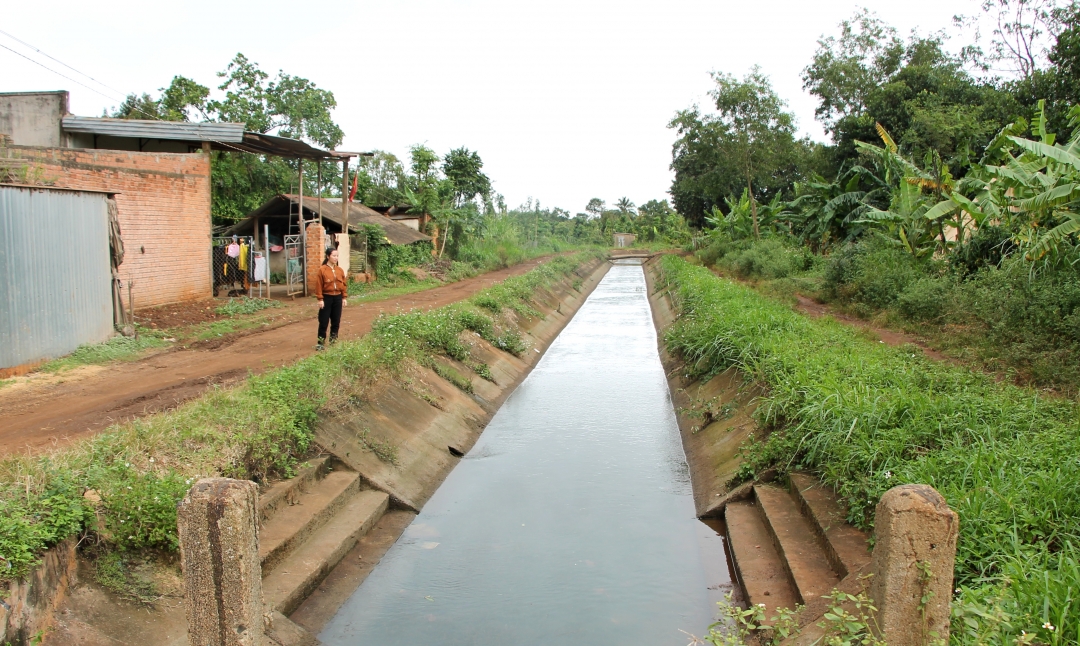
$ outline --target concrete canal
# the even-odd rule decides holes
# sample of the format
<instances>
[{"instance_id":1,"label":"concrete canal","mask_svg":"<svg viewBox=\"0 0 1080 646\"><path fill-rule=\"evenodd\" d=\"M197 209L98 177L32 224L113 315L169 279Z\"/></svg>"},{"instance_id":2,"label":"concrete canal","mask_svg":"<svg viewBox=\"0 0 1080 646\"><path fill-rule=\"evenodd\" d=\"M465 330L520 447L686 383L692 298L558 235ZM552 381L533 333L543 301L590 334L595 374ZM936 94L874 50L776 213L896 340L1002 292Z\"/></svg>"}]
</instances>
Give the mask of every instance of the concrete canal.
<instances>
[{"instance_id":1,"label":"concrete canal","mask_svg":"<svg viewBox=\"0 0 1080 646\"><path fill-rule=\"evenodd\" d=\"M696 519L689 475L657 345L641 266L616 264L531 373L505 403L474 446L368 578L318 636L328 646L367 644L686 644L684 630L700 634L715 615L715 603L730 586L723 546L717 533Z\"/></svg>"}]
</instances>

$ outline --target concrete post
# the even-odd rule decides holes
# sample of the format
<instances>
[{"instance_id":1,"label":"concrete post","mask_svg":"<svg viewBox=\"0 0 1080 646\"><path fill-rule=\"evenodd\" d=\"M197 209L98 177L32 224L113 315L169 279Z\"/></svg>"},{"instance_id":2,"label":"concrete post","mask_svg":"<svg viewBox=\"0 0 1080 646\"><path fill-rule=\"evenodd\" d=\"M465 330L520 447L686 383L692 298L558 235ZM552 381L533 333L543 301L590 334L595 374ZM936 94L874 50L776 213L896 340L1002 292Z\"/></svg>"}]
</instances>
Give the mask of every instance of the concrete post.
<instances>
[{"instance_id":1,"label":"concrete post","mask_svg":"<svg viewBox=\"0 0 1080 646\"><path fill-rule=\"evenodd\" d=\"M940 639L949 642L950 605L959 522L957 514L950 509L942 496L931 486L911 484L894 487L883 495L876 509L875 542L871 567L870 595L878 609L877 624L881 637L891 646L925 646Z\"/></svg>"},{"instance_id":2,"label":"concrete post","mask_svg":"<svg viewBox=\"0 0 1080 646\"><path fill-rule=\"evenodd\" d=\"M178 526L190 646L264 646L263 606L261 586L261 565L258 553L257 520L257 485L253 482L222 478L205 478L195 484L178 507Z\"/></svg>"}]
</instances>

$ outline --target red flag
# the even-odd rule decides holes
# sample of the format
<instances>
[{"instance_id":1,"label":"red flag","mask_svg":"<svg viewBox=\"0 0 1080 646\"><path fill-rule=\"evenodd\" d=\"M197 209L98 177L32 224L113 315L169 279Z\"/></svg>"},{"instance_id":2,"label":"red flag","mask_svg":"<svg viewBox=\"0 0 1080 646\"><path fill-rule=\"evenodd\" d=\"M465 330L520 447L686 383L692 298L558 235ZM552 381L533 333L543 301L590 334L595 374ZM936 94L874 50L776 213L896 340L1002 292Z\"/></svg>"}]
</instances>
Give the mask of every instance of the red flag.
<instances>
[{"instance_id":1,"label":"red flag","mask_svg":"<svg viewBox=\"0 0 1080 646\"><path fill-rule=\"evenodd\" d=\"M358 189L358 172L354 177L354 181L349 197L349 202L353 201L356 193Z\"/></svg>"}]
</instances>

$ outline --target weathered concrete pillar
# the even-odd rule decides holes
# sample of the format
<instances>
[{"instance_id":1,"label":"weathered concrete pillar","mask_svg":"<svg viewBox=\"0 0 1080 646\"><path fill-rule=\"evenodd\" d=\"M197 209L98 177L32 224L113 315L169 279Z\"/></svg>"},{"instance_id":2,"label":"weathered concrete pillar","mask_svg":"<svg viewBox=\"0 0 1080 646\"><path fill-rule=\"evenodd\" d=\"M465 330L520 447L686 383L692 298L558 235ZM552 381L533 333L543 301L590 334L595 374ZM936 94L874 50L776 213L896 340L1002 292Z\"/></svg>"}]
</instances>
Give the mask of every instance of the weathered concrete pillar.
<instances>
[{"instance_id":1,"label":"weathered concrete pillar","mask_svg":"<svg viewBox=\"0 0 1080 646\"><path fill-rule=\"evenodd\" d=\"M928 485L911 484L894 487L883 495L876 509L875 533L870 594L878 610L877 623L882 638L891 646L924 646L942 638L948 644L954 561L958 535L959 519L936 490Z\"/></svg>"},{"instance_id":2,"label":"weathered concrete pillar","mask_svg":"<svg viewBox=\"0 0 1080 646\"><path fill-rule=\"evenodd\" d=\"M263 646L264 636L261 567L258 551L257 522L257 485L253 482L222 478L205 478L196 483L178 507L178 526L190 646Z\"/></svg>"}]
</instances>

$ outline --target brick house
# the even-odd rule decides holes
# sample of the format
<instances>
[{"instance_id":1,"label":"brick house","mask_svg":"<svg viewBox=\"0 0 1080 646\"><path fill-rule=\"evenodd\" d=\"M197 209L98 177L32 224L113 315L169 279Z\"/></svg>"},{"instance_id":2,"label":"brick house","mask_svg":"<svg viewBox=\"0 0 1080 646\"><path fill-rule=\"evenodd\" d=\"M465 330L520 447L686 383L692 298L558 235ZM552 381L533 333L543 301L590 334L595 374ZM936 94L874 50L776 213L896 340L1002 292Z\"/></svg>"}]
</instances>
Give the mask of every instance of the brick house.
<instances>
[{"instance_id":1,"label":"brick house","mask_svg":"<svg viewBox=\"0 0 1080 646\"><path fill-rule=\"evenodd\" d=\"M243 139L243 124L198 124L75 117L67 113L68 92L0 93L0 181L114 193L126 254L118 273L126 295L129 282L138 308L206 298L211 296L210 232L211 228L210 143ZM49 237L43 231L43 245Z\"/></svg>"}]
</instances>

